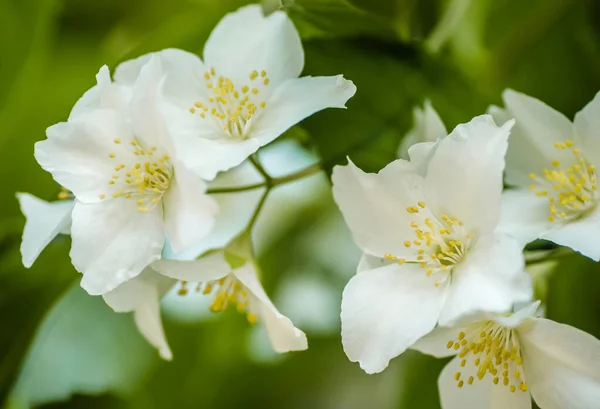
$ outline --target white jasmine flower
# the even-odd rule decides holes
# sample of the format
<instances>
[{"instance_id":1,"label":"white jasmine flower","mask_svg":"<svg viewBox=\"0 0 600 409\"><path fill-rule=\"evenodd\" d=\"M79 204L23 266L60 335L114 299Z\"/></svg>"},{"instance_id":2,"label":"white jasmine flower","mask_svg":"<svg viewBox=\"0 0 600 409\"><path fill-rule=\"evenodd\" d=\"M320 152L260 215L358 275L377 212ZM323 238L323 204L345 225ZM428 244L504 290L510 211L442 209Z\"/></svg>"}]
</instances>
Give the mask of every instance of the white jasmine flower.
<instances>
[{"instance_id":1,"label":"white jasmine flower","mask_svg":"<svg viewBox=\"0 0 600 409\"><path fill-rule=\"evenodd\" d=\"M435 143L420 143L410 149L411 162L400 159L390 164L377 174L366 174L352 164L333 169L333 193L357 244L365 252L357 273L350 281L343 292L341 319L343 347L350 360L358 362L367 373L379 372L386 368L389 361L433 329L437 322L447 324L466 314L479 310L501 312L508 310L515 301L531 299L531 282L525 271L520 245L511 237L493 232L499 219L505 153L512 122L500 127L496 126L490 116L479 116L466 124L460 125L448 136Z\"/></svg>"},{"instance_id":2,"label":"white jasmine flower","mask_svg":"<svg viewBox=\"0 0 600 409\"><path fill-rule=\"evenodd\" d=\"M264 290L253 262L221 251L204 256L197 260L190 261L160 260L151 265L155 270L167 276L181 281L180 295L184 295L189 291L196 291L214 298L210 308L214 312L220 312L233 305L241 313L245 313L249 323L253 324L259 321L263 322L274 350L279 353L291 351L303 350L308 347L305 334L294 326L290 319L281 314L273 304Z\"/></svg>"},{"instance_id":3,"label":"white jasmine flower","mask_svg":"<svg viewBox=\"0 0 600 409\"><path fill-rule=\"evenodd\" d=\"M25 215L26 219L20 250L21 250L23 265L28 268L31 267L44 248L59 234L70 234L71 215L74 205L74 200L61 200L53 202L48 202L27 193L17 193L17 197L19 201L22 213Z\"/></svg>"},{"instance_id":4,"label":"white jasmine flower","mask_svg":"<svg viewBox=\"0 0 600 409\"><path fill-rule=\"evenodd\" d=\"M433 107L430 100L426 100L423 108L419 107L415 107L413 111L413 128L406 134L401 142L398 152L398 157L404 159L408 159L408 151L411 146L421 142L432 142L448 134L443 122Z\"/></svg>"},{"instance_id":5,"label":"white jasmine flower","mask_svg":"<svg viewBox=\"0 0 600 409\"><path fill-rule=\"evenodd\" d=\"M501 228L525 244L537 238L542 238L569 247L597 261L600 259L600 213L597 175L595 169L600 163L600 140L597 134L600 127L600 94L575 116L574 124L560 113L538 100L507 89L503 94L505 110L493 106L489 111L500 121L515 117L516 125L512 134L507 155L506 182L517 188L505 191Z\"/></svg>"},{"instance_id":6,"label":"white jasmine flower","mask_svg":"<svg viewBox=\"0 0 600 409\"><path fill-rule=\"evenodd\" d=\"M35 156L42 167L51 173L59 184L72 192L76 200L72 215L72 243L71 256L74 266L84 274L81 286L92 295L103 294L137 275L151 262L159 259L167 235L174 250L179 252L197 241L210 231L217 208L214 201L204 194L207 186L183 166L174 153L171 139L158 108L159 87L162 80L160 61L152 58L143 69L133 91L132 103L126 111L107 108L93 109L75 116L67 122L54 125L47 130L48 140L36 143Z\"/></svg>"},{"instance_id":7,"label":"white jasmine flower","mask_svg":"<svg viewBox=\"0 0 600 409\"><path fill-rule=\"evenodd\" d=\"M443 370L438 380L442 409L471 409L490 408L531 409L531 396L541 409L584 409L597 408L600 401L600 341L587 333L570 326L533 316L540 302L536 302L510 315L496 315L481 313L464 320L452 328L438 328L418 342L413 348L438 357L457 355Z\"/></svg>"},{"instance_id":8,"label":"white jasmine flower","mask_svg":"<svg viewBox=\"0 0 600 409\"><path fill-rule=\"evenodd\" d=\"M283 11L277 11L265 18L259 5L249 5L225 16L212 32L205 46L203 61L196 56L181 50L170 49L155 53L162 60L166 74L165 91L168 102L169 124L184 132L178 132L182 160L196 171L203 178L212 180L217 172L229 169L239 164L262 146L272 141L293 125L316 112L329 107L344 108L347 100L354 95L356 88L352 82L344 79L341 75L328 77L298 77L304 65L304 54L299 36L291 21ZM147 55L124 63L116 68L115 79L120 84L130 84L138 77L140 68L151 56Z\"/></svg>"}]
</instances>

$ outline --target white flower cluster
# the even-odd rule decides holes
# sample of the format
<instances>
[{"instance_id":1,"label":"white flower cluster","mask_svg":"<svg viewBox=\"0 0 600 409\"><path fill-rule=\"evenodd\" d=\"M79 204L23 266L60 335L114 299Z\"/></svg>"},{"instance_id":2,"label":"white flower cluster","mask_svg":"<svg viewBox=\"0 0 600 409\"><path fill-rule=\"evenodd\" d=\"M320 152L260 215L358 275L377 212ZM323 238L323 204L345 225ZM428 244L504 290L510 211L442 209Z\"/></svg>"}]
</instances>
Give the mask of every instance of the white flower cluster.
<instances>
[{"instance_id":1,"label":"white flower cluster","mask_svg":"<svg viewBox=\"0 0 600 409\"><path fill-rule=\"evenodd\" d=\"M441 373L438 380L442 409L531 409L532 395L540 409L579 409L600 408L600 341L581 330L537 316L539 301L534 302L530 277L524 270L523 246L540 237L570 247L597 261L599 257L600 225L595 164L599 160L600 94L575 117L574 125L561 114L533 98L509 90L504 93L505 109L490 107L490 115L483 115L456 127L449 135L430 103L415 111L415 127L408 135L410 147L405 143L400 147L399 158L374 175L363 172L351 163L333 170L333 194L363 255L356 273L345 288L342 303L342 342L347 356L369 373L384 371L390 360L410 348L438 357L456 356ZM516 188L503 190L503 173L507 184Z\"/></svg>"},{"instance_id":2,"label":"white flower cluster","mask_svg":"<svg viewBox=\"0 0 600 409\"><path fill-rule=\"evenodd\" d=\"M450 134L429 102L415 113L416 126L402 144L398 158L376 174L365 173L351 163L333 168L333 195L363 255L355 274L344 290L342 302L342 343L347 356L369 373L384 371L390 360L410 348L439 357L456 355L438 378L443 409L532 408L531 395L542 409L600 409L600 341L582 331L537 316L530 277L524 269L523 247L538 237L572 248L597 261L600 257L600 211L595 165L600 163L600 94L576 116L574 123L539 101L512 91L504 92L505 109L492 107L489 112L455 128ZM172 356L162 328L159 299L176 284L180 292L197 291L213 298L211 309L219 312L233 305L252 323L262 321L276 352L307 349L306 335L276 309L263 289L253 253L250 226L228 245L193 260L182 261L163 258L165 246L180 254L213 232L218 206L206 184L222 172L237 166L296 123L325 108L343 108L357 88L342 76L298 78L305 62L299 35L286 14L280 11L264 17L259 6L248 6L226 16L215 28L205 46L203 59L182 50L168 49L119 64L112 79L107 67L100 68L96 84L75 104L67 121L49 127L46 140L36 143L35 158L63 189L59 200L49 203L22 192L18 197L27 220L21 249L24 264L29 268L47 244L60 233L72 235L71 262L82 275L81 286L91 295L100 295L116 312L133 312L138 329L166 360ZM504 181L513 188L504 190Z\"/></svg>"}]
</instances>

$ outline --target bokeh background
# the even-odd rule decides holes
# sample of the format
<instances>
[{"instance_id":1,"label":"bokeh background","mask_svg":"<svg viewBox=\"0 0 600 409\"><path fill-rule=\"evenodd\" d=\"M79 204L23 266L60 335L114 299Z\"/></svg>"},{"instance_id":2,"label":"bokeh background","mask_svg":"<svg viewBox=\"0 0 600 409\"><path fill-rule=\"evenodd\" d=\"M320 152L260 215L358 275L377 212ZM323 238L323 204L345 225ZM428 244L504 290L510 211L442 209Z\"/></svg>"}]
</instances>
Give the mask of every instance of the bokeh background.
<instances>
[{"instance_id":1,"label":"bokeh background","mask_svg":"<svg viewBox=\"0 0 600 409\"><path fill-rule=\"evenodd\" d=\"M222 16L247 3L243 0L0 0L0 328L0 407L15 409L38 407L58 409L93 408L273 408L414 409L439 407L435 380L445 362L410 352L394 360L384 373L368 376L346 359L340 343L339 310L342 288L353 273L359 254L332 201L327 172L275 189L260 217L255 235L265 286L277 306L309 335L309 350L280 356L273 354L259 325L251 327L235 311L215 315L207 313L206 299L169 294L162 303L166 330L175 357L172 362L162 362L136 331L131 315L114 313L97 297L88 296L78 286L80 275L69 265L69 237L58 237L29 271L22 267L18 248L24 221L13 193L25 190L48 200L55 198L59 187L37 166L32 155L34 142L44 138L45 127L66 119L72 104L95 82L94 75L104 63L113 69L121 61L163 48L178 47L200 54L211 30ZM266 167L274 175L283 175L320 160L327 171L350 156L363 170L376 171L395 158L400 139L412 125L412 108L429 98L449 129L487 110L488 104L499 104L501 91L507 86L539 98L571 117L600 89L600 2L593 0L287 0L265 0L266 10L284 6L302 35L306 54L305 76L343 74L359 87L347 110L331 110L312 116L260 153ZM567 255L556 261L530 264L538 296L544 300L548 317L600 336L600 267L577 255ZM223 208L217 233L196 250L225 243L246 222L261 192L220 196ZM246 165L215 182L229 186L252 181L259 177Z\"/></svg>"}]
</instances>

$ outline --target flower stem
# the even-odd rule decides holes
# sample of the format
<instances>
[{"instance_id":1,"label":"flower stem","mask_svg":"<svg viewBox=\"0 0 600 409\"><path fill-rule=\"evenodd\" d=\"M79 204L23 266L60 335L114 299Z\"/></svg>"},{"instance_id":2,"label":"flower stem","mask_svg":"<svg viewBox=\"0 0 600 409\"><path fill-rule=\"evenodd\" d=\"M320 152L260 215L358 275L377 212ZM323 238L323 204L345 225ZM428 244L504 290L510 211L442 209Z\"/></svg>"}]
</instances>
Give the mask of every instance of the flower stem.
<instances>
[{"instance_id":1,"label":"flower stem","mask_svg":"<svg viewBox=\"0 0 600 409\"><path fill-rule=\"evenodd\" d=\"M249 222L245 229L245 231L246 231L250 232L254 226L262 209L271 190L270 188L267 188L264 192L259 201Z\"/></svg>"}]
</instances>

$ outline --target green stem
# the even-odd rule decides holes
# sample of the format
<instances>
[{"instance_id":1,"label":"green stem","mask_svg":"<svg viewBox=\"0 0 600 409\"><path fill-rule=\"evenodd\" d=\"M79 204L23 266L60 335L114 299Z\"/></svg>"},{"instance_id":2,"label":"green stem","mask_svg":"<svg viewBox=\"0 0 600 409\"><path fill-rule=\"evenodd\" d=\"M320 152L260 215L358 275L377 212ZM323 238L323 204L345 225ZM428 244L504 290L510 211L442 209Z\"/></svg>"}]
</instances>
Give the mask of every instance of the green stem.
<instances>
[{"instance_id":1,"label":"green stem","mask_svg":"<svg viewBox=\"0 0 600 409\"><path fill-rule=\"evenodd\" d=\"M262 209L271 190L270 188L267 188L261 197L248 224L244 230L250 232L251 230L254 226Z\"/></svg>"}]
</instances>

